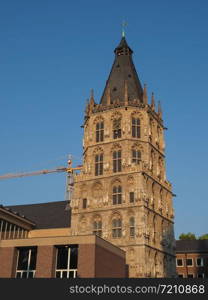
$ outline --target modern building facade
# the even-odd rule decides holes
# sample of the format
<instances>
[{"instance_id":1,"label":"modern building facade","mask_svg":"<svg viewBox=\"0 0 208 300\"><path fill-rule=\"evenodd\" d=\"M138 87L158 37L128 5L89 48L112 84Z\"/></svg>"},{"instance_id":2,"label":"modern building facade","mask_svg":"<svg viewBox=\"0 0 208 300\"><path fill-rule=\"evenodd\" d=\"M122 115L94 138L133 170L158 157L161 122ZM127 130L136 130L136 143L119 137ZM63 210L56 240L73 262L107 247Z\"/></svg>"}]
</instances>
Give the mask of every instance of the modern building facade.
<instances>
[{"instance_id":1,"label":"modern building facade","mask_svg":"<svg viewBox=\"0 0 208 300\"><path fill-rule=\"evenodd\" d=\"M11 208L20 211L18 214L10 208L0 207L0 278L73 278L77 277L84 278L109 277L127 277L127 271L124 251L104 240L96 235L71 236L70 222L70 211L66 205L66 201L57 202L15 206ZM33 222L23 216L22 213L26 213L35 220Z\"/></svg>"},{"instance_id":2,"label":"modern building facade","mask_svg":"<svg viewBox=\"0 0 208 300\"><path fill-rule=\"evenodd\" d=\"M177 240L176 243L176 266L178 277L187 278L208 278L208 240Z\"/></svg>"}]
</instances>

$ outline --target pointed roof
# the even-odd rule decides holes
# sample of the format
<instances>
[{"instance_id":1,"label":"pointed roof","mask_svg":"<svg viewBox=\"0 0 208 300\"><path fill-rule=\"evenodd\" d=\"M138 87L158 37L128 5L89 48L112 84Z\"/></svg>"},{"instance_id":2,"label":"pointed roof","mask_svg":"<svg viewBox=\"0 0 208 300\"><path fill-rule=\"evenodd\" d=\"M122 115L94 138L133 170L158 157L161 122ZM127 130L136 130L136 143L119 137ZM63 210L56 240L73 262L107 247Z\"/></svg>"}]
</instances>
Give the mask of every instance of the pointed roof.
<instances>
[{"instance_id":1,"label":"pointed roof","mask_svg":"<svg viewBox=\"0 0 208 300\"><path fill-rule=\"evenodd\" d=\"M139 79L132 59L132 55L133 51L128 45L124 36L122 38L118 46L114 49L115 57L114 62L104 90L103 94L101 98L100 104L107 105L107 98L110 89L110 94L111 104L114 101L119 99L119 103L120 102L124 103L125 87L125 81L128 88L128 98L130 102L135 99L139 99L142 103L143 99L142 98L143 91L142 86Z\"/></svg>"}]
</instances>

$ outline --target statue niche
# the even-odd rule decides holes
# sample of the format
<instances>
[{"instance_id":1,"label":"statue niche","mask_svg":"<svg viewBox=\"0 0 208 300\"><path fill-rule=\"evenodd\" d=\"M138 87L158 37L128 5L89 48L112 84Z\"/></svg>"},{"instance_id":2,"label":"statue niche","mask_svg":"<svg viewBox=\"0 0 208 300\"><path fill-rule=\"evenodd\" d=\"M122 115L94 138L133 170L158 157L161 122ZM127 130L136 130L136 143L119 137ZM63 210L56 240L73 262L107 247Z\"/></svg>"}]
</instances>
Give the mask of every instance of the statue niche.
<instances>
[{"instance_id":1,"label":"statue niche","mask_svg":"<svg viewBox=\"0 0 208 300\"><path fill-rule=\"evenodd\" d=\"M101 183L100 182L96 182L92 187L92 192L93 202L93 206L96 207L100 207L102 206L103 198L103 187Z\"/></svg>"}]
</instances>

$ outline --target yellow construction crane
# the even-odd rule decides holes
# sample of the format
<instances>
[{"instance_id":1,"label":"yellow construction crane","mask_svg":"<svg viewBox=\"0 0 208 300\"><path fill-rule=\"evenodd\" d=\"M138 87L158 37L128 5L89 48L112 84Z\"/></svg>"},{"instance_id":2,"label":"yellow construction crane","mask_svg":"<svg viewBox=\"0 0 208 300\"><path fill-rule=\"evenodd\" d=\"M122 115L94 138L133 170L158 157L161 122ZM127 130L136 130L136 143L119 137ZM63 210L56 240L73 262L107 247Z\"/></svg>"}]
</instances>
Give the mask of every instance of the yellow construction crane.
<instances>
[{"instance_id":1,"label":"yellow construction crane","mask_svg":"<svg viewBox=\"0 0 208 300\"><path fill-rule=\"evenodd\" d=\"M67 163L68 163L68 166L66 167L60 167L53 169L48 169L30 172L16 173L10 173L2 175L0 175L0 180L14 178L24 177L28 176L43 175L51 173L62 172L67 172L66 192L66 200L70 200L73 187L73 172L77 170L81 170L82 169L82 165L78 165L77 167L72 168L72 162L70 158Z\"/></svg>"},{"instance_id":2,"label":"yellow construction crane","mask_svg":"<svg viewBox=\"0 0 208 300\"><path fill-rule=\"evenodd\" d=\"M38 175L42 175L52 173L58 172L62 172L73 173L73 171L77 170L81 170L82 168L82 166L78 166L74 168L71 167L72 161L70 160L68 160L68 167L60 167L53 169L48 169L36 171L31 172L15 173L10 173L2 175L0 175L0 180L3 179L15 178L22 177Z\"/></svg>"}]
</instances>

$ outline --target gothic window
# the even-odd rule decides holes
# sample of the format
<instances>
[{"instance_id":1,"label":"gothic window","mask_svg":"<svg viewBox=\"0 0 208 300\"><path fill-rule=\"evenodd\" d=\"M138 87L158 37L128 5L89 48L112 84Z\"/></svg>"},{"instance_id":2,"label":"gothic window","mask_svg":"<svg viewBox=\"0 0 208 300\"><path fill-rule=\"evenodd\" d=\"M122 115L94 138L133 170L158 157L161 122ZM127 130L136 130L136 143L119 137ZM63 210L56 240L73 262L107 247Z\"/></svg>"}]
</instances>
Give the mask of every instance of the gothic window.
<instances>
[{"instance_id":1,"label":"gothic window","mask_svg":"<svg viewBox=\"0 0 208 300\"><path fill-rule=\"evenodd\" d=\"M114 151L113 154L113 172L121 172L122 167L121 166L121 150L117 150L119 151Z\"/></svg>"},{"instance_id":2,"label":"gothic window","mask_svg":"<svg viewBox=\"0 0 208 300\"><path fill-rule=\"evenodd\" d=\"M76 245L69 245L71 246L65 245L67 246L57 246L57 253L56 264L55 277L58 278L73 278L77 277L78 254L78 246Z\"/></svg>"},{"instance_id":3,"label":"gothic window","mask_svg":"<svg viewBox=\"0 0 208 300\"><path fill-rule=\"evenodd\" d=\"M122 203L122 187L120 185L117 185L113 186L112 201L113 205L120 204Z\"/></svg>"},{"instance_id":4,"label":"gothic window","mask_svg":"<svg viewBox=\"0 0 208 300\"><path fill-rule=\"evenodd\" d=\"M102 120L100 123L99 121L96 125L96 142L102 142L104 139L104 123Z\"/></svg>"},{"instance_id":5,"label":"gothic window","mask_svg":"<svg viewBox=\"0 0 208 300\"><path fill-rule=\"evenodd\" d=\"M100 154L96 154L95 157L95 176L102 175L103 173L103 155L102 153Z\"/></svg>"},{"instance_id":6,"label":"gothic window","mask_svg":"<svg viewBox=\"0 0 208 300\"><path fill-rule=\"evenodd\" d=\"M82 208L85 209L87 208L87 199L85 197L82 201Z\"/></svg>"},{"instance_id":7,"label":"gothic window","mask_svg":"<svg viewBox=\"0 0 208 300\"><path fill-rule=\"evenodd\" d=\"M141 160L141 151L133 149L132 150L132 163L139 164L139 163Z\"/></svg>"},{"instance_id":8,"label":"gothic window","mask_svg":"<svg viewBox=\"0 0 208 300\"><path fill-rule=\"evenodd\" d=\"M132 137L136 138L140 138L140 119L138 118L134 118L133 116L132 121Z\"/></svg>"},{"instance_id":9,"label":"gothic window","mask_svg":"<svg viewBox=\"0 0 208 300\"><path fill-rule=\"evenodd\" d=\"M122 221L120 217L115 217L114 219L113 217L112 224L112 237L114 238L118 238L122 236Z\"/></svg>"},{"instance_id":10,"label":"gothic window","mask_svg":"<svg viewBox=\"0 0 208 300\"><path fill-rule=\"evenodd\" d=\"M114 119L113 122L113 137L114 139L121 138L121 119Z\"/></svg>"},{"instance_id":11,"label":"gothic window","mask_svg":"<svg viewBox=\"0 0 208 300\"><path fill-rule=\"evenodd\" d=\"M135 235L135 221L134 217L131 217L129 220L129 227L130 233L130 237L134 237Z\"/></svg>"},{"instance_id":12,"label":"gothic window","mask_svg":"<svg viewBox=\"0 0 208 300\"><path fill-rule=\"evenodd\" d=\"M16 273L16 278L34 278L35 276L36 266L37 248L19 248L18 253L18 257Z\"/></svg>"},{"instance_id":13,"label":"gothic window","mask_svg":"<svg viewBox=\"0 0 208 300\"><path fill-rule=\"evenodd\" d=\"M102 221L100 220L95 220L93 223L93 234L97 235L101 237L102 235Z\"/></svg>"},{"instance_id":14,"label":"gothic window","mask_svg":"<svg viewBox=\"0 0 208 300\"><path fill-rule=\"evenodd\" d=\"M135 201L135 196L134 192L130 192L129 195L129 202L132 203Z\"/></svg>"}]
</instances>

